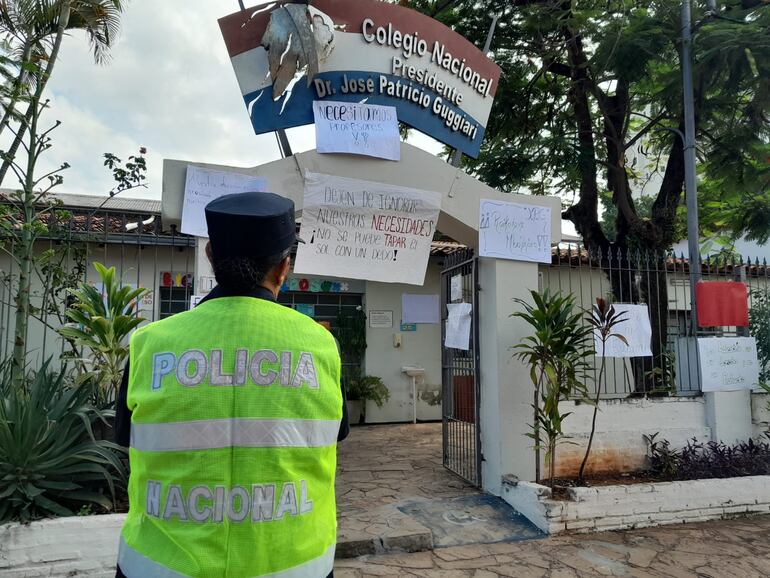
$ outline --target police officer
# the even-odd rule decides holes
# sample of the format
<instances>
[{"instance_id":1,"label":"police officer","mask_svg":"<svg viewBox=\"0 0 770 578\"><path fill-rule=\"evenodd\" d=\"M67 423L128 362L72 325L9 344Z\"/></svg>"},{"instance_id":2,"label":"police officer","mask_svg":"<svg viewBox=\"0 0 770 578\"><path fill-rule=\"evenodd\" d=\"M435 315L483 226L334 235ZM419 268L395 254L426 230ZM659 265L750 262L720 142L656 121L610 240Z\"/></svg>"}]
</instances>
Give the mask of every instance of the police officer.
<instances>
[{"instance_id":1,"label":"police officer","mask_svg":"<svg viewBox=\"0 0 770 578\"><path fill-rule=\"evenodd\" d=\"M323 578L332 574L336 537L336 512L334 488L337 441L346 437L348 429L340 383L340 357L333 335L312 319L274 302L290 268L290 252L297 239L293 201L268 193L246 193L221 197L205 207L210 241L207 251L218 285L195 309L142 327L132 335L129 361L118 401L116 423L119 444L130 445L129 513L121 534L117 575L130 578L177 577L234 578L264 576L294 578Z\"/></svg>"}]
</instances>

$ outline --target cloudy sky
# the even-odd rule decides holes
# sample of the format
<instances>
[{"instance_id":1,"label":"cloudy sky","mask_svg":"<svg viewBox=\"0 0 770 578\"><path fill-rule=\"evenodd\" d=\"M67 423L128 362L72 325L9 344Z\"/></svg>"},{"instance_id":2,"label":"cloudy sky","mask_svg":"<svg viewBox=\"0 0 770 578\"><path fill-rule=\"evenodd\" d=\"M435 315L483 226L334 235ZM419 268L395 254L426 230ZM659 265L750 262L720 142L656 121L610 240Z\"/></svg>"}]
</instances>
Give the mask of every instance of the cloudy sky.
<instances>
[{"instance_id":1,"label":"cloudy sky","mask_svg":"<svg viewBox=\"0 0 770 578\"><path fill-rule=\"evenodd\" d=\"M54 148L47 153L46 165L51 166L65 161L70 163L61 192L92 194L105 194L112 186L112 179L102 164L102 153L110 151L123 159L143 146L148 148L148 190L132 191L129 195L161 198L162 159L169 158L243 166L254 166L280 157L274 134L254 135L216 20L239 9L237 0L132 0L127 5L121 37L112 50L112 61L107 67L94 64L85 38L78 33L66 39L48 91L53 105L46 118L50 122L61 120L63 124L53 135ZM314 148L314 130L309 127L289 130L289 138L295 152ZM435 141L415 134L415 144L437 151ZM15 186L10 175L3 186Z\"/></svg>"}]
</instances>

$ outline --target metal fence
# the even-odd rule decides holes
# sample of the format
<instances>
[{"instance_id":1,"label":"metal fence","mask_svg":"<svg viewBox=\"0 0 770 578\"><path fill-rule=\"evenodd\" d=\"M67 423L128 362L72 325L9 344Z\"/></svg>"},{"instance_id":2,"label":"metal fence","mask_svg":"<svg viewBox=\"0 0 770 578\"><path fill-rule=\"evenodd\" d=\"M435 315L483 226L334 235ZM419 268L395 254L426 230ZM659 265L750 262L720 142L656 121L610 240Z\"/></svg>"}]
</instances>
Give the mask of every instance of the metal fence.
<instances>
[{"instance_id":1,"label":"metal fence","mask_svg":"<svg viewBox=\"0 0 770 578\"><path fill-rule=\"evenodd\" d=\"M116 199L124 204L120 209L97 207L102 200L94 197L95 207L55 207L45 217L46 232L35 243L36 266L32 276L31 301L32 311L27 330L28 361L33 368L50 358L56 359L70 347L56 332L66 321L65 313L69 291L84 282L99 286L100 280L93 266L94 260L114 268L123 285L147 289L147 295L139 301L137 314L150 322L188 310L196 292L195 265L196 238L178 232L176 227L163 225L158 202ZM16 306L14 300L18 283L19 267L13 257L18 237L0 227L0 267L0 360L10 357L13 350ZM362 308L363 296L359 293L286 292L281 295L282 304L304 311L336 333L339 316L350 316ZM351 355L343 351L345 369L360 370L363 361L360 355ZM0 210L13 210L13 205L0 201Z\"/></svg>"},{"instance_id":2,"label":"metal fence","mask_svg":"<svg viewBox=\"0 0 770 578\"><path fill-rule=\"evenodd\" d=\"M27 330L28 362L34 367L49 358L57 359L67 346L56 331L66 322L65 313L69 291L83 281L99 286L99 278L93 267L94 260L114 268L123 285L148 288L148 294L138 303L138 314L150 322L187 309L194 291L195 238L177 233L175 226L164 229L159 215L154 212L116 210L107 208L72 208L58 207L48 212L45 220L46 230L35 242L34 251L35 259L30 298L32 311ZM0 360L9 357L13 349L16 306L14 300L18 284L19 267L14 256L18 237L7 232L0 239Z\"/></svg>"},{"instance_id":3,"label":"metal fence","mask_svg":"<svg viewBox=\"0 0 770 578\"><path fill-rule=\"evenodd\" d=\"M769 361L762 353L770 349L770 328L762 330L770 325L769 273L766 262L748 258L716 256L705 259L701 265L702 280L743 280L748 286L751 328L731 327L701 328L694 336L691 329L689 263L683 254L634 250L589 251L579 245L568 245L554 251L551 266L542 266L540 273L540 288L573 294L578 306L589 312L597 297L602 297L616 303L647 304L652 332L652 356L636 358L606 358L605 372L602 382L597 384L601 359L592 357L586 381L593 392L599 387L603 398L666 395L695 395L700 393L700 379L696 337L701 336L738 336L751 334L757 338L761 367Z\"/></svg>"}]
</instances>

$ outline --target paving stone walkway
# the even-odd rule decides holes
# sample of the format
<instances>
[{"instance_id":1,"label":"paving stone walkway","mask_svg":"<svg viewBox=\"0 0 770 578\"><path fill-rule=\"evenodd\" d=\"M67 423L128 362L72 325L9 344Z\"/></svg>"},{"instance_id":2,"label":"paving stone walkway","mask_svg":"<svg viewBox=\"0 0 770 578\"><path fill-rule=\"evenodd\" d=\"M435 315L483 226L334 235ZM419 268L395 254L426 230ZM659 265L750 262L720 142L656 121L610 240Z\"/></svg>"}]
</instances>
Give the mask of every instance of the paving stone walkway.
<instances>
[{"instance_id":1,"label":"paving stone walkway","mask_svg":"<svg viewBox=\"0 0 770 578\"><path fill-rule=\"evenodd\" d=\"M432 533L413 518L402 513L397 507L416 500L450 498L476 494L477 490L443 468L441 424L408 424L407 425L352 427L350 435L338 448L337 499L338 521L338 558L398 550L407 551L421 551L432 547Z\"/></svg>"},{"instance_id":2,"label":"paving stone walkway","mask_svg":"<svg viewBox=\"0 0 770 578\"><path fill-rule=\"evenodd\" d=\"M770 576L770 516L664 527L613 533L565 536L534 541L465 546L408 554L377 556L338 560L335 569L335 578L368 578L372 577L415 578L586 578L600 576L625 576L639 578L759 578Z\"/></svg>"}]
</instances>

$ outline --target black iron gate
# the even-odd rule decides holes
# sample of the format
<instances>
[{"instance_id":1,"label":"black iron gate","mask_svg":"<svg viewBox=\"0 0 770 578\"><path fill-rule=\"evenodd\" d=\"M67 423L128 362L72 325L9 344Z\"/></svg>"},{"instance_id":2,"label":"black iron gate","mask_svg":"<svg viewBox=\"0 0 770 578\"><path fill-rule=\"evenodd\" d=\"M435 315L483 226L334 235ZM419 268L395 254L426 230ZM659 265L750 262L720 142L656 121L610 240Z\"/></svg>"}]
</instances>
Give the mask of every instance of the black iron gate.
<instances>
[{"instance_id":1,"label":"black iron gate","mask_svg":"<svg viewBox=\"0 0 770 578\"><path fill-rule=\"evenodd\" d=\"M478 342L479 338L478 305L478 261L472 250L462 250L448 256L442 273L441 292L442 332L442 352L443 464L448 469L476 486L481 486L481 454L479 410L480 387ZM445 347L448 312L447 303L468 303L472 305L470 337L467 350Z\"/></svg>"}]
</instances>

